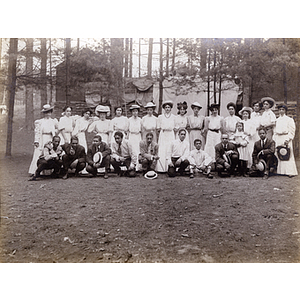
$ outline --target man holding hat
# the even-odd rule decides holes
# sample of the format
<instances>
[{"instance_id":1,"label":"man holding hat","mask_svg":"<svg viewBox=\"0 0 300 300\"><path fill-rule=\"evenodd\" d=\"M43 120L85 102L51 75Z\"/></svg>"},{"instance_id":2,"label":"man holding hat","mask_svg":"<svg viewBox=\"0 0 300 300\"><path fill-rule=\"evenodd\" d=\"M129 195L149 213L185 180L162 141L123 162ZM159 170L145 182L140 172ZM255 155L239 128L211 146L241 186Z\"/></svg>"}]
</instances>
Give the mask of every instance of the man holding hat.
<instances>
[{"instance_id":1,"label":"man holding hat","mask_svg":"<svg viewBox=\"0 0 300 300\"><path fill-rule=\"evenodd\" d=\"M262 175L264 179L268 179L271 167L273 170L277 167L275 154L275 144L274 140L267 138L267 131L265 127L260 127L259 130L260 141L255 142L252 157L253 163L249 173L250 177L258 176Z\"/></svg>"},{"instance_id":2,"label":"man holding hat","mask_svg":"<svg viewBox=\"0 0 300 300\"><path fill-rule=\"evenodd\" d=\"M97 169L103 167L105 168L104 179L108 179L108 172L110 165L110 158L111 150L108 145L104 142L102 142L102 139L100 135L95 135L97 136L94 136L92 145L88 150L87 154L86 159L87 164L86 169L91 175L95 177L97 174ZM95 153L99 154L101 155L95 155L97 154Z\"/></svg>"}]
</instances>

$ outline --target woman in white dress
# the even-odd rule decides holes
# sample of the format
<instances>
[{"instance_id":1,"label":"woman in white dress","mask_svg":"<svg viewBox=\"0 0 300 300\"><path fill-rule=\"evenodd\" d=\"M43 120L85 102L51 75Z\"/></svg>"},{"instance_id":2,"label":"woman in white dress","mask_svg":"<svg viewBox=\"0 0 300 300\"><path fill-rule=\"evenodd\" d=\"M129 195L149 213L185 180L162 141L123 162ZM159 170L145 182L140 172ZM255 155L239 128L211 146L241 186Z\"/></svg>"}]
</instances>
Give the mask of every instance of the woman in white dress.
<instances>
[{"instance_id":1,"label":"woman in white dress","mask_svg":"<svg viewBox=\"0 0 300 300\"><path fill-rule=\"evenodd\" d=\"M291 177L299 174L296 167L293 149L293 141L295 134L296 129L294 120L286 115L287 111L287 105L281 104L277 106L279 110L279 116L276 121L276 124L273 138L275 142L276 147L280 146L284 146L290 148L290 156L288 160L280 160L277 149L276 154L278 161L277 174L286 175Z\"/></svg>"},{"instance_id":2,"label":"woman in white dress","mask_svg":"<svg viewBox=\"0 0 300 300\"><path fill-rule=\"evenodd\" d=\"M234 137L236 130L236 123L242 120L237 116L235 115L236 111L236 107L235 103L231 102L227 104L227 109L229 113L229 116L225 117L224 122L224 129L225 133L227 133L229 137L229 141L231 142L234 138Z\"/></svg>"},{"instance_id":3,"label":"woman in white dress","mask_svg":"<svg viewBox=\"0 0 300 300\"><path fill-rule=\"evenodd\" d=\"M246 147L247 154L247 167L249 170L252 165L252 155L254 147L256 130L256 126L254 122L250 119L252 111L253 111L251 107L243 107L239 112L242 118L242 122L244 125L244 132L248 137L248 143Z\"/></svg>"},{"instance_id":4,"label":"woman in white dress","mask_svg":"<svg viewBox=\"0 0 300 300\"><path fill-rule=\"evenodd\" d=\"M218 115L219 104L211 104L209 108L210 112L211 110L211 115L205 118L206 143L204 149L205 152L209 154L213 159L213 162L215 162L215 146L219 143L221 142L221 132L223 131L224 123L224 118Z\"/></svg>"},{"instance_id":5,"label":"woman in white dress","mask_svg":"<svg viewBox=\"0 0 300 300\"><path fill-rule=\"evenodd\" d=\"M173 106L173 102L170 100L163 102L162 107L165 111L160 115L158 117L157 124L157 128L159 133L158 144L159 145L158 156L160 157L157 164L157 172L167 172L168 166L167 156L170 151L172 141L176 140L175 139L175 116L170 112Z\"/></svg>"},{"instance_id":6,"label":"woman in white dress","mask_svg":"<svg viewBox=\"0 0 300 300\"><path fill-rule=\"evenodd\" d=\"M82 111L82 117L76 120L75 127L72 133L72 136L74 136L78 137L78 143L84 147L87 154L87 149L86 132L88 128L92 121L91 116L91 111L90 109L86 109Z\"/></svg>"},{"instance_id":7,"label":"woman in white dress","mask_svg":"<svg viewBox=\"0 0 300 300\"><path fill-rule=\"evenodd\" d=\"M129 123L128 118L122 115L122 108L120 107L116 107L115 110L115 116L110 122L110 127L111 125L110 132L109 143L113 142L114 133L117 131L119 131L123 133L125 139L128 139L128 129Z\"/></svg>"},{"instance_id":8,"label":"woman in white dress","mask_svg":"<svg viewBox=\"0 0 300 300\"><path fill-rule=\"evenodd\" d=\"M138 115L140 107L139 105L131 105L130 110L132 115L129 119L128 134L128 139L133 151L135 154L137 158L136 162L136 171L140 170L138 159L138 154L140 153L140 149L139 145L142 138L141 136L142 128L142 120Z\"/></svg>"},{"instance_id":9,"label":"woman in white dress","mask_svg":"<svg viewBox=\"0 0 300 300\"><path fill-rule=\"evenodd\" d=\"M37 163L38 159L42 152L42 150L44 146L47 142L52 141L53 136L55 136L57 131L58 125L58 121L56 118L52 120L51 115L54 109L49 104L45 104L42 110L43 118L35 121L35 128L34 147L34 151L32 161L29 168L29 173L32 177L34 175L37 168Z\"/></svg>"},{"instance_id":10,"label":"woman in white dress","mask_svg":"<svg viewBox=\"0 0 300 300\"><path fill-rule=\"evenodd\" d=\"M108 106L98 105L95 110L96 117L100 117L97 120L92 122L88 128L88 133L92 132L96 134L101 136L103 143L104 141L107 145L109 142L109 135L111 128L110 122L111 121L106 118L110 110Z\"/></svg>"},{"instance_id":11,"label":"woman in white dress","mask_svg":"<svg viewBox=\"0 0 300 300\"><path fill-rule=\"evenodd\" d=\"M267 138L272 139L273 137L273 130L275 126L276 120L276 116L272 110L271 109L274 105L275 104L275 100L270 97L265 97L261 99L261 100L263 107L264 110L261 117L261 126L263 126L266 128L267 132Z\"/></svg>"},{"instance_id":12,"label":"woman in white dress","mask_svg":"<svg viewBox=\"0 0 300 300\"><path fill-rule=\"evenodd\" d=\"M145 115L142 119L142 139L145 140L146 138L147 133L151 132L153 135L153 142L154 140L157 144L157 117L154 116L153 113L156 106L154 103L150 102L148 102L144 107L147 111L147 115Z\"/></svg>"},{"instance_id":13,"label":"woman in white dress","mask_svg":"<svg viewBox=\"0 0 300 300\"><path fill-rule=\"evenodd\" d=\"M254 101L252 107L253 105L253 112L251 114L251 119L255 125L256 127L256 132L254 138L255 142L256 141L260 140L259 133L258 135L258 130L261 125L261 113L262 103L259 101Z\"/></svg>"},{"instance_id":14,"label":"woman in white dress","mask_svg":"<svg viewBox=\"0 0 300 300\"><path fill-rule=\"evenodd\" d=\"M194 150L194 142L197 138L201 140L201 149L203 150L205 146L204 127L205 122L205 118L204 116L199 114L199 113L202 108L202 106L197 102L191 103L191 107L193 111L193 115L191 115L187 117L188 121L187 127L189 134L190 146L190 150Z\"/></svg>"},{"instance_id":15,"label":"woman in white dress","mask_svg":"<svg viewBox=\"0 0 300 300\"><path fill-rule=\"evenodd\" d=\"M177 115L175 119L175 139L179 138L178 137L178 136L179 129L183 129L182 128L186 130L186 136L185 140L189 142L189 135L187 130L188 124L188 117L186 116L187 110L188 107L186 101L177 103L177 107L178 111Z\"/></svg>"},{"instance_id":16,"label":"woman in white dress","mask_svg":"<svg viewBox=\"0 0 300 300\"><path fill-rule=\"evenodd\" d=\"M72 107L68 106L66 106L63 110L63 115L60 119L58 123L58 127L59 135L61 139L60 144L62 145L66 143L70 143L72 133L74 129L75 125L75 119L71 116L72 112Z\"/></svg>"}]
</instances>

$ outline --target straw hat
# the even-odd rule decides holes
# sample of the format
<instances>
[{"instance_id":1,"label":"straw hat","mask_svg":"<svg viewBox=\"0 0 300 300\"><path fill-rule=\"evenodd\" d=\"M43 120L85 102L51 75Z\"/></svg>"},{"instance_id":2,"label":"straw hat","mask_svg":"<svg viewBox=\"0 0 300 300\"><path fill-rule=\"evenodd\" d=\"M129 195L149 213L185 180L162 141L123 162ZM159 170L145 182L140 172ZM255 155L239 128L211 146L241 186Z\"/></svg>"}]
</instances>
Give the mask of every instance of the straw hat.
<instances>
[{"instance_id":1,"label":"straw hat","mask_svg":"<svg viewBox=\"0 0 300 300\"><path fill-rule=\"evenodd\" d=\"M270 104L270 108L272 108L274 106L275 102L275 100L273 98L269 97L265 97L261 99L261 101L262 103L266 101Z\"/></svg>"},{"instance_id":2,"label":"straw hat","mask_svg":"<svg viewBox=\"0 0 300 300\"><path fill-rule=\"evenodd\" d=\"M169 106L173 107L173 101L171 100L167 100L162 103L162 108L163 108L167 105L171 105Z\"/></svg>"},{"instance_id":3,"label":"straw hat","mask_svg":"<svg viewBox=\"0 0 300 300\"><path fill-rule=\"evenodd\" d=\"M153 102L149 102L146 104L147 105L143 107L147 109L148 108L153 108L153 110L156 106Z\"/></svg>"},{"instance_id":4,"label":"straw hat","mask_svg":"<svg viewBox=\"0 0 300 300\"><path fill-rule=\"evenodd\" d=\"M130 110L137 109L138 109L139 111L140 107L141 106L135 104L131 105L130 109L129 107Z\"/></svg>"},{"instance_id":5,"label":"straw hat","mask_svg":"<svg viewBox=\"0 0 300 300\"><path fill-rule=\"evenodd\" d=\"M285 161L289 160L290 156L290 148L289 148L285 146L277 146L276 149L277 149L277 153L278 157L281 161Z\"/></svg>"},{"instance_id":6,"label":"straw hat","mask_svg":"<svg viewBox=\"0 0 300 300\"><path fill-rule=\"evenodd\" d=\"M239 112L239 115L243 116L242 115L244 111L247 111L249 113L249 117L253 111L254 110L250 107L245 107L247 106L243 107Z\"/></svg>"},{"instance_id":7,"label":"straw hat","mask_svg":"<svg viewBox=\"0 0 300 300\"><path fill-rule=\"evenodd\" d=\"M158 175L157 174L155 171L149 171L143 176L147 179L153 179L157 178Z\"/></svg>"},{"instance_id":8,"label":"straw hat","mask_svg":"<svg viewBox=\"0 0 300 300\"><path fill-rule=\"evenodd\" d=\"M95 163L100 163L101 164L103 157L101 152L96 152L93 157L94 164Z\"/></svg>"},{"instance_id":9,"label":"straw hat","mask_svg":"<svg viewBox=\"0 0 300 300\"><path fill-rule=\"evenodd\" d=\"M99 113L109 113L110 111L109 107L108 106L98 105L95 109L96 116L97 115L99 115Z\"/></svg>"},{"instance_id":10,"label":"straw hat","mask_svg":"<svg viewBox=\"0 0 300 300\"><path fill-rule=\"evenodd\" d=\"M49 104L45 104L44 106L43 104L43 109L40 111L44 113L45 112L47 112L53 110L54 107Z\"/></svg>"},{"instance_id":11,"label":"straw hat","mask_svg":"<svg viewBox=\"0 0 300 300\"><path fill-rule=\"evenodd\" d=\"M260 159L258 163L256 165L257 170L261 171L259 172L263 172L267 169L267 165L266 162L262 159Z\"/></svg>"},{"instance_id":12,"label":"straw hat","mask_svg":"<svg viewBox=\"0 0 300 300\"><path fill-rule=\"evenodd\" d=\"M196 102L193 102L191 105L192 110L194 107L199 107L197 108L202 109L202 105L201 107L200 103Z\"/></svg>"}]
</instances>

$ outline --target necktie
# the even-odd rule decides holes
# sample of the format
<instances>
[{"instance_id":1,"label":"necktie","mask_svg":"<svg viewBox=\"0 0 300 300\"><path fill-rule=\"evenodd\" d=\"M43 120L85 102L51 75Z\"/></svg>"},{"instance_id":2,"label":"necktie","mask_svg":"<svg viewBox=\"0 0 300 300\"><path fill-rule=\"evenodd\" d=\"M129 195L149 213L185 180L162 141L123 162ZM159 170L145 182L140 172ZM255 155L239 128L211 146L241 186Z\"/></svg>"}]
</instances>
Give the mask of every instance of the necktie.
<instances>
[{"instance_id":1,"label":"necktie","mask_svg":"<svg viewBox=\"0 0 300 300\"><path fill-rule=\"evenodd\" d=\"M117 150L120 156L121 156L122 152L121 151L121 144L118 144L118 150Z\"/></svg>"},{"instance_id":2,"label":"necktie","mask_svg":"<svg viewBox=\"0 0 300 300\"><path fill-rule=\"evenodd\" d=\"M262 148L264 148L264 144L265 144L263 139L262 142Z\"/></svg>"}]
</instances>

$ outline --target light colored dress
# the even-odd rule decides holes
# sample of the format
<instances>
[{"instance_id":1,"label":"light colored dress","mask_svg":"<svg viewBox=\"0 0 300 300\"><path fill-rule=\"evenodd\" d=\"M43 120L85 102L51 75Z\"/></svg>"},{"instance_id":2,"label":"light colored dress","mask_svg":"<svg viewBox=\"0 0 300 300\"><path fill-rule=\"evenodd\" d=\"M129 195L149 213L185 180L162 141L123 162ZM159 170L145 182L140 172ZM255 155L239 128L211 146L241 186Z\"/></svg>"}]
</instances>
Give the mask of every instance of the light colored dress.
<instances>
[{"instance_id":1,"label":"light colored dress","mask_svg":"<svg viewBox=\"0 0 300 300\"><path fill-rule=\"evenodd\" d=\"M153 116L152 114L151 118L149 115L145 115L142 119L142 139L145 140L146 138L146 134L150 132L153 133L153 142L154 140L157 144L157 117Z\"/></svg>"},{"instance_id":2,"label":"light colored dress","mask_svg":"<svg viewBox=\"0 0 300 300\"><path fill-rule=\"evenodd\" d=\"M175 135L175 139L177 139L179 134L178 130L182 128L186 129L186 135L185 139L188 143L190 142L189 138L189 134L187 130L188 124L188 117L186 115L182 116L181 115L177 115L176 117L175 115L175 128L176 132Z\"/></svg>"},{"instance_id":3,"label":"light colored dress","mask_svg":"<svg viewBox=\"0 0 300 300\"><path fill-rule=\"evenodd\" d=\"M138 155L140 151L139 145L142 138L141 139L142 123L142 119L139 117L136 118L132 116L133 117L130 117L128 121L129 121L128 132L128 139L136 158L136 170L137 172L140 168L138 160Z\"/></svg>"},{"instance_id":4,"label":"light colored dress","mask_svg":"<svg viewBox=\"0 0 300 300\"><path fill-rule=\"evenodd\" d=\"M86 136L86 132L90 124L90 121L85 119L84 117L80 117L80 118L76 120L75 127L73 131L72 135L78 137L78 143L85 148L86 154L87 152L87 147Z\"/></svg>"},{"instance_id":5,"label":"light colored dress","mask_svg":"<svg viewBox=\"0 0 300 300\"><path fill-rule=\"evenodd\" d=\"M209 156L213 158L213 162L215 162L215 146L219 143L221 142L221 131L224 119L224 118L218 115L216 116L211 115L211 116L206 117L205 121L207 130L206 144L205 145L204 150Z\"/></svg>"},{"instance_id":6,"label":"light colored dress","mask_svg":"<svg viewBox=\"0 0 300 300\"><path fill-rule=\"evenodd\" d=\"M255 125L256 129L256 134L255 132L254 138L255 142L259 140L260 140L259 134L258 133L258 129L261 125L261 118L262 116L260 112L252 112L251 115L251 119Z\"/></svg>"},{"instance_id":7,"label":"light colored dress","mask_svg":"<svg viewBox=\"0 0 300 300\"><path fill-rule=\"evenodd\" d=\"M122 138L127 139L128 139L128 131L129 123L128 118L124 116L119 116L121 117L114 117L110 122L110 126L111 126L110 130L111 134L111 137L109 141L110 144L113 140L114 142L114 135L116 131L119 131L123 133L124 137Z\"/></svg>"},{"instance_id":8,"label":"light colored dress","mask_svg":"<svg viewBox=\"0 0 300 300\"><path fill-rule=\"evenodd\" d=\"M287 175L294 176L299 174L296 167L293 149L293 144L292 142L294 138L296 129L294 120L290 117L284 115L283 117L279 116L276 121L276 125L274 131L274 136L273 138L275 142L276 147L279 146L283 146L285 141L288 140L288 146L290 149L290 157L288 161L282 161L278 158L277 174ZM277 150L276 155L277 157Z\"/></svg>"},{"instance_id":9,"label":"light colored dress","mask_svg":"<svg viewBox=\"0 0 300 300\"><path fill-rule=\"evenodd\" d=\"M175 115L171 114L167 117L163 114L158 116L157 123L157 129L160 130L158 141L159 148L158 155L160 158L157 164L157 171L160 172L167 172L168 168L168 160L167 162L168 157L167 156L170 151L171 145L175 138L174 127L175 129Z\"/></svg>"},{"instance_id":10,"label":"light colored dress","mask_svg":"<svg viewBox=\"0 0 300 300\"><path fill-rule=\"evenodd\" d=\"M270 109L268 109L264 111L261 116L261 125L265 127L266 127L267 131L267 138L272 139L273 139L273 131L276 120L276 116L272 110Z\"/></svg>"},{"instance_id":11,"label":"light colored dress","mask_svg":"<svg viewBox=\"0 0 300 300\"><path fill-rule=\"evenodd\" d=\"M35 133L34 142L38 142L39 146L38 147L34 149L33 157L29 168L29 174L34 174L37 168L37 162L41 154L45 144L50 141L52 141L53 136L55 135L58 127L58 121L55 117L55 119L49 118L50 119L45 118L41 118L43 119L36 120L34 124L35 126Z\"/></svg>"},{"instance_id":12,"label":"light colored dress","mask_svg":"<svg viewBox=\"0 0 300 300\"><path fill-rule=\"evenodd\" d=\"M228 115L224 120L224 131L228 134L230 143L234 138L234 136L236 129L236 123L242 120L237 116L235 115Z\"/></svg>"},{"instance_id":13,"label":"light colored dress","mask_svg":"<svg viewBox=\"0 0 300 300\"><path fill-rule=\"evenodd\" d=\"M237 148L239 155L239 160L248 161L249 157L249 153L248 155L249 149L248 150L247 147L249 143L249 136L248 136L242 131L236 131L233 136L233 142L236 144L240 144L239 148L238 146ZM251 161L252 163L252 159L251 157Z\"/></svg>"},{"instance_id":14,"label":"light colored dress","mask_svg":"<svg viewBox=\"0 0 300 300\"><path fill-rule=\"evenodd\" d=\"M252 119L248 119L246 122L246 120L242 120L242 122L244 125L244 132L248 137L248 143L246 147L247 155L246 159L244 160L247 160L247 168L251 168L252 164L252 155L254 148L254 144L256 140L255 141L256 127L255 122L252 121Z\"/></svg>"},{"instance_id":15,"label":"light colored dress","mask_svg":"<svg viewBox=\"0 0 300 300\"><path fill-rule=\"evenodd\" d=\"M64 116L62 117L61 117L58 123L58 125L59 135L61 139L60 144L62 145L66 143L70 143L71 136L74 129L75 124L75 120L74 117L70 116L71 117ZM63 131L65 135L66 137L67 135L67 140L65 140L61 132Z\"/></svg>"},{"instance_id":16,"label":"light colored dress","mask_svg":"<svg viewBox=\"0 0 300 300\"><path fill-rule=\"evenodd\" d=\"M111 129L110 120L106 119L103 121L99 119L90 124L90 125L88 128L88 133L94 132L96 134L100 135L102 139L102 141L106 143L107 145L109 142L109 134Z\"/></svg>"},{"instance_id":17,"label":"light colored dress","mask_svg":"<svg viewBox=\"0 0 300 300\"><path fill-rule=\"evenodd\" d=\"M200 139L202 142L201 149L203 150L205 146L205 138L203 135L204 125L205 117L201 115L195 116L194 114L189 116L188 117L188 124L189 134L190 146L190 150L193 150L194 148L194 140L196 139Z\"/></svg>"}]
</instances>

